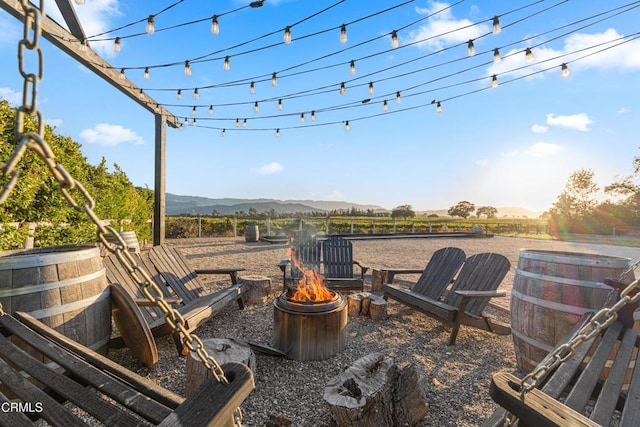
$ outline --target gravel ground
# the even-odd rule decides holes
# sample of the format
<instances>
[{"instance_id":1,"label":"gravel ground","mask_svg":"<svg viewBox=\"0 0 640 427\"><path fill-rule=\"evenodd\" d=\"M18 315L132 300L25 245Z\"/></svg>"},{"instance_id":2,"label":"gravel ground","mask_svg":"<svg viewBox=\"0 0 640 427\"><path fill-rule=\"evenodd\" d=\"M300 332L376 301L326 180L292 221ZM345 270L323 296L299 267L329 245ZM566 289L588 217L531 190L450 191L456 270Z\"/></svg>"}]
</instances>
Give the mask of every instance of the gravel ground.
<instances>
[{"instance_id":1,"label":"gravel ground","mask_svg":"<svg viewBox=\"0 0 640 427\"><path fill-rule=\"evenodd\" d=\"M376 322L367 317L349 318L347 326L347 343L344 351L328 360L303 362L256 353L255 389L242 406L245 426L265 426L271 417L281 416L291 421L294 426L334 426L328 405L323 399L324 386L330 378L340 373L361 357L374 352L381 352L394 358L399 365L416 364L426 379L426 397L431 410L418 426L477 426L497 408L488 394L491 374L499 369L517 373L511 336L500 336L462 326L456 346L447 346L449 329L436 321L390 299L387 319ZM428 238L365 240L353 240L355 259L372 268L423 268L434 251L445 246L459 246L469 255L482 252L497 252L506 256L513 266L500 287L508 292L512 284L520 248L595 253L636 259L640 257L640 248L503 237L488 238ZM287 257L286 246L260 242L248 243L242 238L202 238L171 240L166 243L178 247L186 254L194 268L242 266L248 270L243 274L267 276L271 278L274 299L281 289L282 277L276 264ZM231 337L271 344L273 337L272 319L273 309L270 303L264 306L249 306L241 311L233 304L198 329L197 334L204 339L214 337ZM185 371L185 358L177 358L171 338L158 339L159 362L154 368L146 368L136 361L126 349L111 351L110 358L180 394L184 393ZM508 296L487 312L501 322L509 323ZM228 286L228 281L209 282L212 289ZM367 280L365 290L371 285Z\"/></svg>"}]
</instances>

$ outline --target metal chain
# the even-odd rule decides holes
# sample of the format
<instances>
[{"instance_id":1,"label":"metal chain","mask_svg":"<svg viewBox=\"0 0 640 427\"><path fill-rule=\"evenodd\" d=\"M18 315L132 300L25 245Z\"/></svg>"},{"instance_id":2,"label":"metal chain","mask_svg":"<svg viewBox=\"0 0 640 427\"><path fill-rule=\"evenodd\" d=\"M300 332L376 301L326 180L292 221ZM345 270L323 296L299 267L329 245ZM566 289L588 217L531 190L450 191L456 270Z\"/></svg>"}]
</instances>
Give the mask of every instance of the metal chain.
<instances>
[{"instance_id":1,"label":"metal chain","mask_svg":"<svg viewBox=\"0 0 640 427\"><path fill-rule=\"evenodd\" d=\"M19 172L16 166L29 147L42 159L57 182L60 190L70 206L77 210L86 214L97 227L97 237L109 252L113 253L137 283L144 295L161 309L168 325L179 332L181 343L190 351L195 353L217 381L224 384L229 383L219 363L207 352L201 339L187 330L185 320L178 310L174 308L166 301L160 288L145 269L137 263L129 251L126 243L114 228L104 225L94 211L95 203L88 191L64 169L62 165L56 162L51 148L44 138L44 119L37 107L37 84L42 80L44 67L42 51L39 45L39 39L42 29L39 22L44 15L44 0L41 0L39 8L34 7L28 0L19 0L25 13L23 38L18 45L19 70L24 79L22 106L17 111L14 133L17 144L8 161L0 164L0 172L10 178L0 190L0 203L5 202L19 179ZM35 51L38 58L38 74L28 73L25 69L25 49ZM24 133L25 114L35 116L38 123L38 133ZM240 427L242 420L242 412L238 406L233 416L235 424ZM108 241L109 234L115 239L115 243ZM5 314L0 302L0 316Z\"/></svg>"}]
</instances>

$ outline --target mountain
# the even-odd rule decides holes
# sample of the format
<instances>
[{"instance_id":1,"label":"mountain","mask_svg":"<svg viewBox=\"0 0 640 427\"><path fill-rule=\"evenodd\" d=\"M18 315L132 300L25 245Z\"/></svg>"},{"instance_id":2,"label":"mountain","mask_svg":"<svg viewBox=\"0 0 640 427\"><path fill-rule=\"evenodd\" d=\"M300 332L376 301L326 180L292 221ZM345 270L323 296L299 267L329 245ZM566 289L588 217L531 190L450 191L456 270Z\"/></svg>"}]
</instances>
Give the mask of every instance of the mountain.
<instances>
[{"instance_id":1,"label":"mountain","mask_svg":"<svg viewBox=\"0 0 640 427\"><path fill-rule=\"evenodd\" d=\"M498 211L496 218L524 218L535 219L539 217L544 211L533 211L525 208L519 207L495 207ZM415 212L419 216L427 216L433 214L444 217L448 216L448 209L442 209L438 210L431 210Z\"/></svg>"},{"instance_id":2,"label":"mountain","mask_svg":"<svg viewBox=\"0 0 640 427\"><path fill-rule=\"evenodd\" d=\"M166 211L167 215L190 214L211 214L214 210L222 215L231 214L242 211L247 212L252 208L259 212L269 212L273 210L281 214L299 212L304 213L335 210L348 210L353 207L363 211L370 210L387 212L386 208L376 205L365 205L347 202L304 200L288 200L284 201L273 199L247 199L225 198L216 199L197 196L185 196L166 193Z\"/></svg>"}]
</instances>

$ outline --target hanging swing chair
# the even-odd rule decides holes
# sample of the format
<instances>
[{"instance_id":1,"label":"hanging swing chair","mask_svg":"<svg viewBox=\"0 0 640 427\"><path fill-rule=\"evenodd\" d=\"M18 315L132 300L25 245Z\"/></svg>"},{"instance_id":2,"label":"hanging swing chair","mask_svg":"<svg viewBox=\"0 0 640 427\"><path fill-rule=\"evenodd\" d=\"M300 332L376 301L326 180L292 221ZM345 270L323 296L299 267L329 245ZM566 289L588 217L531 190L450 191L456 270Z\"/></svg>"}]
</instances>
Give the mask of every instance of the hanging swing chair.
<instances>
[{"instance_id":1,"label":"hanging swing chair","mask_svg":"<svg viewBox=\"0 0 640 427\"><path fill-rule=\"evenodd\" d=\"M254 388L253 374L244 364L232 363L221 366L207 352L199 337L189 332L184 317L165 300L162 292L146 270L131 256L126 243L115 229L103 225L94 210L95 204L90 194L55 159L51 148L44 139L44 117L37 107L37 84L41 81L44 65L39 40L42 32L41 21L44 17L44 0L36 6L26 0L20 0L19 5L24 12L24 36L18 45L19 72L24 78L23 103L17 110L15 129L16 144L11 156L0 167L5 182L0 189L0 204L7 200L19 179L18 164L27 150L33 150L45 163L64 197L73 208L87 215L96 226L98 239L123 265L148 299L162 310L167 323L178 333L184 347L196 355L211 373L212 378L189 398L185 399L118 365L107 358L53 330L26 313L5 313L0 303L0 426L15 426L32 425L40 418L55 426L85 425L83 420L91 417L107 425L139 425L143 420L154 425L177 426L212 426L241 425L242 415L239 406ZM25 51L35 52L39 62L35 73L28 73L25 69ZM38 132L25 133L24 120L26 115L34 116L38 124ZM27 377L37 380L34 385Z\"/></svg>"}]
</instances>

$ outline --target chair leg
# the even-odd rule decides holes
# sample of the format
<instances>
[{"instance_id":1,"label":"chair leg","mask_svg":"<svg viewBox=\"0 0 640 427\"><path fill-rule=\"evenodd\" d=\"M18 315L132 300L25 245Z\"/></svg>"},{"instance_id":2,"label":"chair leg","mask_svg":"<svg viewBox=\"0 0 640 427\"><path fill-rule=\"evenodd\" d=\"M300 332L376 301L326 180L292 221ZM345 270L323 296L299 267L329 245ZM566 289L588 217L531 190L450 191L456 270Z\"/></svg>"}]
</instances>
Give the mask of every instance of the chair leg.
<instances>
[{"instance_id":1,"label":"chair leg","mask_svg":"<svg viewBox=\"0 0 640 427\"><path fill-rule=\"evenodd\" d=\"M240 297L237 299L237 303L240 310L244 310L245 306L242 297Z\"/></svg>"},{"instance_id":2,"label":"chair leg","mask_svg":"<svg viewBox=\"0 0 640 427\"><path fill-rule=\"evenodd\" d=\"M457 312L456 315L452 331L451 332L449 341L448 345L455 345L456 340L459 329L462 322L462 318L463 318L465 314L466 306L469 302L469 298L463 297Z\"/></svg>"}]
</instances>

